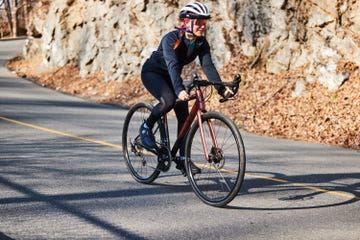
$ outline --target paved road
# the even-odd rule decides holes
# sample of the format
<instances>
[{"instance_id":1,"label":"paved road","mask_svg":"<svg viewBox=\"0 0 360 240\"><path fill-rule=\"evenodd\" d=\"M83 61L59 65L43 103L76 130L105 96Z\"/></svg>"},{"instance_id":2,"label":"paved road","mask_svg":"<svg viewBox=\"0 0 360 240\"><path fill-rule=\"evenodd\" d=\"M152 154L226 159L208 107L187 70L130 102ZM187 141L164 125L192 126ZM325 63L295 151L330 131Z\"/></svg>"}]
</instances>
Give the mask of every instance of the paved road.
<instances>
[{"instance_id":1,"label":"paved road","mask_svg":"<svg viewBox=\"0 0 360 240\"><path fill-rule=\"evenodd\" d=\"M143 185L135 182L127 172L121 157L121 129L126 110L119 107L97 104L40 87L26 80L16 77L3 67L5 61L20 52L23 41L0 41L0 239L203 239L277 239L335 239L360 240L360 234L360 152L298 141L279 140L256 136L242 132L247 149L248 164L246 178L241 192L227 208L216 208L208 206L197 199L186 180L173 167L168 173L164 174L152 185Z\"/></svg>"}]
</instances>

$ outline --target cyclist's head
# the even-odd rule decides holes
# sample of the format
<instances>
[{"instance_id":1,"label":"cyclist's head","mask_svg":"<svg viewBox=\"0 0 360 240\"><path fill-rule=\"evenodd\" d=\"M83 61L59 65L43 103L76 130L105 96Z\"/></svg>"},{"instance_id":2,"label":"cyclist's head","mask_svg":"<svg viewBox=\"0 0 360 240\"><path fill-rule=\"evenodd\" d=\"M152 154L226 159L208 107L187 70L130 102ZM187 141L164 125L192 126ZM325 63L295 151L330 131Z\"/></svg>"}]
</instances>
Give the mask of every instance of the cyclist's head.
<instances>
[{"instance_id":1,"label":"cyclist's head","mask_svg":"<svg viewBox=\"0 0 360 240\"><path fill-rule=\"evenodd\" d=\"M208 7L204 4L199 2L194 2L186 5L180 10L179 17L181 19L187 18L192 19L210 19L210 11Z\"/></svg>"},{"instance_id":2,"label":"cyclist's head","mask_svg":"<svg viewBox=\"0 0 360 240\"><path fill-rule=\"evenodd\" d=\"M206 26L211 16L210 15L210 11L208 7L204 4L199 2L193 2L186 5L180 10L179 14L179 18L182 23L182 27L180 29L184 32L192 33L193 35L198 36L203 36L205 33Z\"/></svg>"}]
</instances>

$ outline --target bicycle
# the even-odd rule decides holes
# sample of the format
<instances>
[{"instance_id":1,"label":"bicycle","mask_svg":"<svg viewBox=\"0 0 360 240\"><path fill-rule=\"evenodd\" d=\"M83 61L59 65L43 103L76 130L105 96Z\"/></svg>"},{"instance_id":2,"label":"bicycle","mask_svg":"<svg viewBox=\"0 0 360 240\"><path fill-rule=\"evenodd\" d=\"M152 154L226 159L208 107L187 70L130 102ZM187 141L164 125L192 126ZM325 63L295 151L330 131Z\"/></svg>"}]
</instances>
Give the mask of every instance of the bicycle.
<instances>
[{"instance_id":1,"label":"bicycle","mask_svg":"<svg viewBox=\"0 0 360 240\"><path fill-rule=\"evenodd\" d=\"M233 82L212 83L193 74L187 86L187 90L190 95L189 101L195 100L187 119L172 147L170 145L168 122L166 114L158 120L153 129L157 147L153 149L149 149L142 145L139 134L139 127L149 114L153 106L147 102L139 102L130 108L124 122L122 139L123 153L129 171L134 179L141 183L150 184L163 172L170 170L171 162L175 160L181 139L186 139L185 150L185 167L187 176L194 192L204 203L217 207L225 206L236 197L241 187L245 173L246 157L244 144L240 133L234 122L222 113L214 111L207 112L205 108L205 98L203 93L206 87L218 85L227 86L233 91L233 95L226 98L221 98L220 102L229 101L237 93L241 79L240 75L235 75ZM191 163L201 169L201 173L191 174Z\"/></svg>"}]
</instances>

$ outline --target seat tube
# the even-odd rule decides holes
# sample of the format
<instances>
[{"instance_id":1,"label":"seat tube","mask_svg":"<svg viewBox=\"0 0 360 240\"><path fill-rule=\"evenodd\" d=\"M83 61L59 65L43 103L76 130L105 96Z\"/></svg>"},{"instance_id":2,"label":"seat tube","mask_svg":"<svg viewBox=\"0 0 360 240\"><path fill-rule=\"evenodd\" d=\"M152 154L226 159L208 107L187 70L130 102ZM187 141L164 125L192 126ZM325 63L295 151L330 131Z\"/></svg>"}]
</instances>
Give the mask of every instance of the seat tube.
<instances>
[{"instance_id":1,"label":"seat tube","mask_svg":"<svg viewBox=\"0 0 360 240\"><path fill-rule=\"evenodd\" d=\"M161 145L166 146L168 148L170 147L170 143L169 134L168 125L167 114L166 114L162 116L160 120L161 124L160 125Z\"/></svg>"}]
</instances>

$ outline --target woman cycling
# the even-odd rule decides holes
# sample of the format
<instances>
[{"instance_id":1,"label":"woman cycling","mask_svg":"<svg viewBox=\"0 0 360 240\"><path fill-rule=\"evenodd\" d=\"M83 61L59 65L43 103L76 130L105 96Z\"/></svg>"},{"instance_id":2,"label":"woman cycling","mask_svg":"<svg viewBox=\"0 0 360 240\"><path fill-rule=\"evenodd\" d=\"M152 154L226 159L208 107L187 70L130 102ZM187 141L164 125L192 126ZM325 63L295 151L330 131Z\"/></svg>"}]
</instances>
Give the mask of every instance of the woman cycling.
<instances>
[{"instance_id":1,"label":"woman cycling","mask_svg":"<svg viewBox=\"0 0 360 240\"><path fill-rule=\"evenodd\" d=\"M141 78L145 88L160 102L155 105L146 121L140 127L140 135L142 144L149 148L155 148L156 144L153 136L152 129L157 120L172 109L174 109L178 122L178 133L179 133L189 113L187 101L190 95L186 92L182 82L181 73L184 66L192 62L198 57L202 68L208 79L213 82L221 82L221 79L211 59L210 47L205 37L205 33L210 14L208 7L204 4L199 2L194 2L186 5L180 10L179 17L181 23L181 27L168 33L163 37L157 50L147 59L142 68ZM186 174L184 167L185 143L184 140L180 145L179 151L181 156L175 160L177 169L181 170L184 175ZM224 87L220 87L216 89L220 95L225 96L232 94L231 90ZM201 170L192 164L192 170L193 174L199 173ZM181 100L175 104L177 97Z\"/></svg>"}]
</instances>

